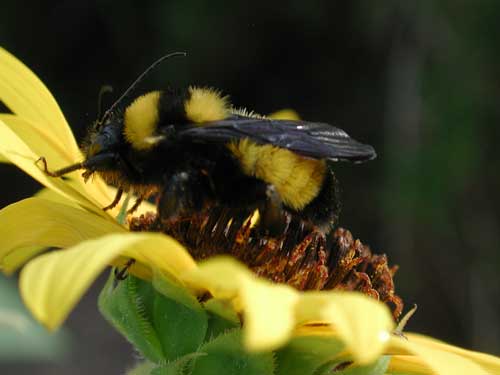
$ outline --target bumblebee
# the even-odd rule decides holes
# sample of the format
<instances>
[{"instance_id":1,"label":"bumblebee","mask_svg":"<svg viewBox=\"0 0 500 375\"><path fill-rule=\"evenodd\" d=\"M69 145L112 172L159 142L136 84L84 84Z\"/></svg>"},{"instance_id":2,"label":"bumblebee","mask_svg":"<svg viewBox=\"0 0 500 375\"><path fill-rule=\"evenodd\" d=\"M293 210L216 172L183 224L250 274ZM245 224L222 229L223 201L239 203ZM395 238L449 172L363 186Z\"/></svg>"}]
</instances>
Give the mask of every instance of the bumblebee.
<instances>
[{"instance_id":1,"label":"bumblebee","mask_svg":"<svg viewBox=\"0 0 500 375\"><path fill-rule=\"evenodd\" d=\"M126 106L120 107L126 95L159 60L144 72L95 125L88 135L83 147L85 161L51 172L45 167L45 172L56 178L78 169L84 169L83 177L87 179L94 173L100 174L106 182L119 188L114 201L103 209L110 209L118 204L123 192L131 192L139 197L131 211L138 207L142 200L156 195L158 215L161 221L177 220L214 207L230 207L243 218L258 208L261 218L261 226L273 234L283 228L285 215L296 217L317 230L328 232L337 220L340 205L336 180L331 168L332 161L363 162L374 158L376 154L372 147L358 142L342 130L326 123L271 119L234 108L227 98L214 89L191 86L183 89L169 89L149 92L136 98Z\"/></svg>"}]
</instances>

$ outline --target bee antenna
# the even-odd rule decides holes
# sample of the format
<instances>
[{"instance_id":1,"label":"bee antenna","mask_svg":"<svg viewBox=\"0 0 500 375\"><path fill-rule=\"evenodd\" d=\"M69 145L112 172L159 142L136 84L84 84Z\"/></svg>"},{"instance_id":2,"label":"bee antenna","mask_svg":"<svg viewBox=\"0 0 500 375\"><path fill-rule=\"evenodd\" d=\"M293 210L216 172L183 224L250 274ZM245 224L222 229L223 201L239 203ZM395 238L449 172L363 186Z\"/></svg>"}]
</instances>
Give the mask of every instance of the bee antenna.
<instances>
[{"instance_id":1,"label":"bee antenna","mask_svg":"<svg viewBox=\"0 0 500 375\"><path fill-rule=\"evenodd\" d=\"M101 118L102 110L102 101L104 94L109 93L113 91L113 88L109 85L104 85L99 89L97 108L97 117L95 117L99 120Z\"/></svg>"},{"instance_id":2,"label":"bee antenna","mask_svg":"<svg viewBox=\"0 0 500 375\"><path fill-rule=\"evenodd\" d=\"M138 77L127 89L111 106L104 114L99 123L104 123L107 118L111 115L115 109L121 102L148 74L161 63L166 60L173 57L181 56L185 56L188 54L185 52L175 52L168 54L161 57L154 62L141 74Z\"/></svg>"}]
</instances>

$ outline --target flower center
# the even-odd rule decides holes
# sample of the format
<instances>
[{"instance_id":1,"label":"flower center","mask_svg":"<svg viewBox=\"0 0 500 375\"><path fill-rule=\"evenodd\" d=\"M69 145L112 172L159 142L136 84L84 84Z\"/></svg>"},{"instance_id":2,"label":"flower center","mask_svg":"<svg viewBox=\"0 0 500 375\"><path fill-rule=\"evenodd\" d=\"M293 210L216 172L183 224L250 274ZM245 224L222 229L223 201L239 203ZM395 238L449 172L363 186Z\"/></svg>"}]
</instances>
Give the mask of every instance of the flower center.
<instances>
[{"instance_id":1,"label":"flower center","mask_svg":"<svg viewBox=\"0 0 500 375\"><path fill-rule=\"evenodd\" d=\"M403 301L395 292L393 278L398 266L389 267L386 255L372 254L370 248L357 239L346 229L338 228L327 235L317 231L306 229L300 220L289 217L287 226L283 234L276 238L267 236L252 226L249 218L238 217L229 208L217 208L191 217L166 223L159 220L156 214L150 213L129 219L130 231L158 231L171 236L184 245L197 261L216 255L226 254L234 257L244 263L256 274L277 283L285 283L299 290L338 290L359 291L387 304L396 320L403 310Z\"/></svg>"}]
</instances>

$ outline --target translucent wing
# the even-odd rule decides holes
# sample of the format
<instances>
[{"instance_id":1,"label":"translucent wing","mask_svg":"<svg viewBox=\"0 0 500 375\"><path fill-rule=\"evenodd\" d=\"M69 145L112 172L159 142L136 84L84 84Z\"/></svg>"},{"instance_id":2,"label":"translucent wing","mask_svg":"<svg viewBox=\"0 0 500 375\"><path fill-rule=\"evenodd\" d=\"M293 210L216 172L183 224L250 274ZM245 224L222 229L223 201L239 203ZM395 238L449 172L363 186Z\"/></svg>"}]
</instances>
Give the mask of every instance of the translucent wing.
<instances>
[{"instance_id":1,"label":"translucent wing","mask_svg":"<svg viewBox=\"0 0 500 375\"><path fill-rule=\"evenodd\" d=\"M181 138L188 139L195 142L209 142L222 143L247 138L259 144L271 144L278 147L287 149L310 158L361 162L376 158L376 153L373 147L359 142L353 139L344 131L329 124L301 121L264 119L260 118L236 117L194 127L187 127L178 133Z\"/></svg>"}]
</instances>

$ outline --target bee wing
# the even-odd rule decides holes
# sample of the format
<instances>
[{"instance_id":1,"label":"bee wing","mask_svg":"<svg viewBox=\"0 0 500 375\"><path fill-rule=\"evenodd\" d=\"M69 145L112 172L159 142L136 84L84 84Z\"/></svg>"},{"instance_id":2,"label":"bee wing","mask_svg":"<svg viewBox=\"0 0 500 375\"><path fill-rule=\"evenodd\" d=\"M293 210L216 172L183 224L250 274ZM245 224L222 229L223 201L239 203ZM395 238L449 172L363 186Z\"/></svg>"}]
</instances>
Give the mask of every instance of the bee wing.
<instances>
[{"instance_id":1,"label":"bee wing","mask_svg":"<svg viewBox=\"0 0 500 375\"><path fill-rule=\"evenodd\" d=\"M373 147L359 142L353 139L344 131L329 124L300 121L264 119L258 118L235 117L230 119L209 123L194 127L189 127L179 132L179 136L188 138L196 142L208 142L223 143L246 138L260 144L269 144L292 151L311 158L360 162L370 160L376 157L376 153Z\"/></svg>"}]
</instances>

